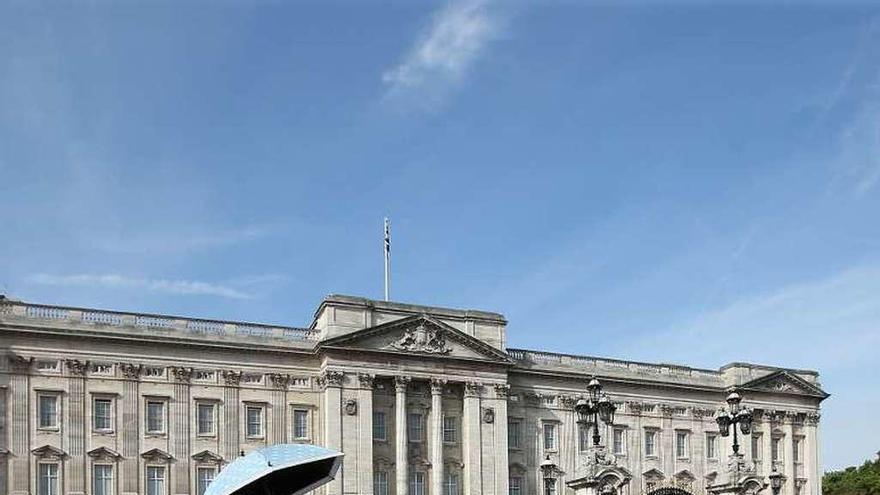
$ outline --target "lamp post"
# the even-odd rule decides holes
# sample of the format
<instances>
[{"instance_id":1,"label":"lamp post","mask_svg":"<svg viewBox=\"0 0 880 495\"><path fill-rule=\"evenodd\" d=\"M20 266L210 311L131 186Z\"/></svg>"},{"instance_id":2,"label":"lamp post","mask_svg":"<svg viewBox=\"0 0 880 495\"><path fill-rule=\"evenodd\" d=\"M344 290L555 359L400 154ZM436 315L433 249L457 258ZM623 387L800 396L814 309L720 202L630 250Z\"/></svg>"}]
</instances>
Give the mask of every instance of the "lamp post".
<instances>
[{"instance_id":1,"label":"lamp post","mask_svg":"<svg viewBox=\"0 0 880 495\"><path fill-rule=\"evenodd\" d=\"M540 469L543 475L544 487L544 495L555 495L556 491L556 484L557 474L556 476L557 469L556 464L551 460L549 455L540 463Z\"/></svg>"},{"instance_id":2,"label":"lamp post","mask_svg":"<svg viewBox=\"0 0 880 495\"><path fill-rule=\"evenodd\" d=\"M576 403L574 408L578 416L578 423L585 425L593 424L593 433L592 438L594 446L599 446L600 442L599 427L600 420L607 425L612 425L613 423L616 407L610 400L607 395L602 392L602 386L598 379L592 378L587 386L588 392L588 397L579 399Z\"/></svg>"},{"instance_id":3,"label":"lamp post","mask_svg":"<svg viewBox=\"0 0 880 495\"><path fill-rule=\"evenodd\" d=\"M782 487L786 480L786 476L783 474L778 472L774 466L771 474L768 476L770 485L773 495L778 495Z\"/></svg>"},{"instance_id":4,"label":"lamp post","mask_svg":"<svg viewBox=\"0 0 880 495\"><path fill-rule=\"evenodd\" d=\"M723 408L719 410L715 417L721 436L725 437L729 436L731 429L733 433L733 443L732 448L734 455L739 455L739 445L737 431L737 423L739 426L739 430L745 435L750 434L753 418L753 414L751 410L741 406L742 397L736 392L732 392L726 399L728 406L727 411Z\"/></svg>"}]
</instances>

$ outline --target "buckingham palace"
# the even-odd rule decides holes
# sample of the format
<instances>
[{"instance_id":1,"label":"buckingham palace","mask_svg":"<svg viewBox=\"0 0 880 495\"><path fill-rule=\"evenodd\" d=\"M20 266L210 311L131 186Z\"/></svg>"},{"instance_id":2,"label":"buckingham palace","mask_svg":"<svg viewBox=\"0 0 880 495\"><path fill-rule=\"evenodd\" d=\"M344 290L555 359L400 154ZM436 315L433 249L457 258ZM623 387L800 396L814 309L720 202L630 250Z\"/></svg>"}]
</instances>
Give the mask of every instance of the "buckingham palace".
<instances>
[{"instance_id":1,"label":"buckingham palace","mask_svg":"<svg viewBox=\"0 0 880 495\"><path fill-rule=\"evenodd\" d=\"M735 362L711 369L508 348L505 316L494 312L441 308L332 295L321 301L308 328L47 305L0 298L0 493L15 495L201 495L217 473L238 456L274 443L314 443L343 451L345 460L335 479L317 491L329 495L478 495L572 494L570 481L591 441L590 425L579 422L573 406L595 376L617 408L614 420L599 429L602 444L631 479L620 495L642 495L667 485L702 495L724 469L732 438L721 435L713 416L733 389L755 415L751 431L740 439L744 458L761 477L776 471L787 477L779 495L822 495L818 438L820 403L827 397L814 371Z\"/></svg>"}]
</instances>

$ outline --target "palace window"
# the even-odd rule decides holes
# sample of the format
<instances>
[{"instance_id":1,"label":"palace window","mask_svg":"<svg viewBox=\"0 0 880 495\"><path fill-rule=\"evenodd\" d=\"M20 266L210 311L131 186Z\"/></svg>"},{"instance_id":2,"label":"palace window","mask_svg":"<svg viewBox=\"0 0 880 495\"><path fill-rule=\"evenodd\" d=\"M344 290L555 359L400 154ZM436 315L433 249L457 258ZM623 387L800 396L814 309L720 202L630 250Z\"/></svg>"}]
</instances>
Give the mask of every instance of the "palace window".
<instances>
[{"instance_id":1,"label":"palace window","mask_svg":"<svg viewBox=\"0 0 880 495\"><path fill-rule=\"evenodd\" d=\"M794 463L799 463L803 462L801 445L802 443L802 438L794 438L793 443L793 448L792 452Z\"/></svg>"},{"instance_id":2,"label":"palace window","mask_svg":"<svg viewBox=\"0 0 880 495\"><path fill-rule=\"evenodd\" d=\"M246 406L246 436L249 438L260 438L264 436L263 420L264 412L264 408L261 406Z\"/></svg>"},{"instance_id":3,"label":"palace window","mask_svg":"<svg viewBox=\"0 0 880 495\"><path fill-rule=\"evenodd\" d=\"M58 428L58 405L59 399L58 394L40 394L38 400L39 428L44 428L51 429Z\"/></svg>"},{"instance_id":4,"label":"palace window","mask_svg":"<svg viewBox=\"0 0 880 495\"><path fill-rule=\"evenodd\" d=\"M591 425L587 423L578 423L578 447L579 451L586 451L589 447L590 443L591 431Z\"/></svg>"},{"instance_id":5,"label":"palace window","mask_svg":"<svg viewBox=\"0 0 880 495\"><path fill-rule=\"evenodd\" d=\"M384 471L375 471L373 477L373 491L374 495L388 495L388 473Z\"/></svg>"},{"instance_id":6,"label":"palace window","mask_svg":"<svg viewBox=\"0 0 880 495\"><path fill-rule=\"evenodd\" d=\"M453 416L443 416L443 442L451 444L457 442L458 432L458 425L457 418Z\"/></svg>"},{"instance_id":7,"label":"palace window","mask_svg":"<svg viewBox=\"0 0 880 495\"><path fill-rule=\"evenodd\" d=\"M309 410L295 409L293 412L293 426L294 438L298 440L305 440L309 438Z\"/></svg>"},{"instance_id":8,"label":"palace window","mask_svg":"<svg viewBox=\"0 0 880 495\"><path fill-rule=\"evenodd\" d=\"M616 428L613 430L612 447L612 453L620 455L625 453L625 445L626 433L623 428Z\"/></svg>"},{"instance_id":9,"label":"palace window","mask_svg":"<svg viewBox=\"0 0 880 495\"><path fill-rule=\"evenodd\" d=\"M544 450L556 450L557 446L556 435L556 424L552 423L543 423L543 444Z\"/></svg>"},{"instance_id":10,"label":"palace window","mask_svg":"<svg viewBox=\"0 0 880 495\"><path fill-rule=\"evenodd\" d=\"M717 435L713 434L707 434L706 439L706 457L709 459L717 459Z\"/></svg>"},{"instance_id":11,"label":"palace window","mask_svg":"<svg viewBox=\"0 0 880 495\"><path fill-rule=\"evenodd\" d=\"M92 482L93 490L93 495L113 495L113 465L95 464L93 467L93 478Z\"/></svg>"},{"instance_id":12,"label":"palace window","mask_svg":"<svg viewBox=\"0 0 880 495\"><path fill-rule=\"evenodd\" d=\"M448 472L445 473L444 488L444 495L459 495L459 477L457 473L452 473Z\"/></svg>"},{"instance_id":13,"label":"palace window","mask_svg":"<svg viewBox=\"0 0 880 495\"><path fill-rule=\"evenodd\" d=\"M385 412L381 411L373 411L373 439L380 441L387 441L387 417Z\"/></svg>"},{"instance_id":14,"label":"palace window","mask_svg":"<svg viewBox=\"0 0 880 495\"><path fill-rule=\"evenodd\" d=\"M93 429L97 431L112 431L112 399L106 398L95 398L93 401Z\"/></svg>"},{"instance_id":15,"label":"palace window","mask_svg":"<svg viewBox=\"0 0 880 495\"><path fill-rule=\"evenodd\" d=\"M425 473L420 471L410 472L409 481L409 495L425 495Z\"/></svg>"},{"instance_id":16,"label":"palace window","mask_svg":"<svg viewBox=\"0 0 880 495\"><path fill-rule=\"evenodd\" d=\"M682 431L676 431L676 440L675 444L676 452L676 457L680 459L685 459L689 457L689 437L688 432Z\"/></svg>"},{"instance_id":17,"label":"palace window","mask_svg":"<svg viewBox=\"0 0 880 495\"><path fill-rule=\"evenodd\" d=\"M514 476L509 478L509 495L523 495L523 478L519 476Z\"/></svg>"},{"instance_id":18,"label":"palace window","mask_svg":"<svg viewBox=\"0 0 880 495\"><path fill-rule=\"evenodd\" d=\"M165 401L150 400L146 402L146 433L160 434L165 432Z\"/></svg>"},{"instance_id":19,"label":"palace window","mask_svg":"<svg viewBox=\"0 0 880 495\"><path fill-rule=\"evenodd\" d=\"M762 445L762 434L754 434L751 438L751 451L753 460L760 460L763 458Z\"/></svg>"},{"instance_id":20,"label":"palace window","mask_svg":"<svg viewBox=\"0 0 880 495\"><path fill-rule=\"evenodd\" d=\"M657 430L646 430L644 434L644 452L645 456L656 456L656 442Z\"/></svg>"},{"instance_id":21,"label":"palace window","mask_svg":"<svg viewBox=\"0 0 880 495\"><path fill-rule=\"evenodd\" d=\"M197 495L204 495L207 490L208 486L212 483L216 474L216 469L212 467L198 467L197 470Z\"/></svg>"},{"instance_id":22,"label":"palace window","mask_svg":"<svg viewBox=\"0 0 880 495\"><path fill-rule=\"evenodd\" d=\"M521 421L517 419L518 420L510 420L508 423L508 447L512 449L519 449L521 446Z\"/></svg>"},{"instance_id":23,"label":"palace window","mask_svg":"<svg viewBox=\"0 0 880 495\"><path fill-rule=\"evenodd\" d=\"M59 465L56 463L40 463L38 467L37 491L38 495L59 495Z\"/></svg>"},{"instance_id":24,"label":"palace window","mask_svg":"<svg viewBox=\"0 0 880 495\"><path fill-rule=\"evenodd\" d=\"M771 440L771 458L772 462L778 462L782 460L781 442L782 438L780 437L773 437Z\"/></svg>"},{"instance_id":25,"label":"palace window","mask_svg":"<svg viewBox=\"0 0 880 495\"><path fill-rule=\"evenodd\" d=\"M215 404L211 403L197 403L197 435L210 436L215 434Z\"/></svg>"},{"instance_id":26,"label":"palace window","mask_svg":"<svg viewBox=\"0 0 880 495\"><path fill-rule=\"evenodd\" d=\"M409 413L407 419L407 434L410 442L423 442L423 415L419 413Z\"/></svg>"},{"instance_id":27,"label":"palace window","mask_svg":"<svg viewBox=\"0 0 880 495\"><path fill-rule=\"evenodd\" d=\"M147 466L146 471L146 487L147 495L166 495L166 474L164 466Z\"/></svg>"}]
</instances>

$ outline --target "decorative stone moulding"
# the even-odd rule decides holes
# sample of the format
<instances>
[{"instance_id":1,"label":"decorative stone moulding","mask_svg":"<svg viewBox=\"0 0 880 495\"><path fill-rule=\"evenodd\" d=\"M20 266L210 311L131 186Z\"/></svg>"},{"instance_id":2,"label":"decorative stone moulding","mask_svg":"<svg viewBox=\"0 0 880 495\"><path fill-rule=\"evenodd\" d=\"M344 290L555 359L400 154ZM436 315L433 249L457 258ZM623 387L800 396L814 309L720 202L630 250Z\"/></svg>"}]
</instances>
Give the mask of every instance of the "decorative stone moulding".
<instances>
[{"instance_id":1,"label":"decorative stone moulding","mask_svg":"<svg viewBox=\"0 0 880 495\"><path fill-rule=\"evenodd\" d=\"M482 417L484 422L489 424L494 423L495 419L495 413L494 408L485 408L483 411Z\"/></svg>"},{"instance_id":2,"label":"decorative stone moulding","mask_svg":"<svg viewBox=\"0 0 880 495\"><path fill-rule=\"evenodd\" d=\"M391 348L403 351L428 354L448 354L453 350L447 345L445 335L445 330L431 325L424 321L419 321L418 325L405 328L402 336L397 340L390 344Z\"/></svg>"},{"instance_id":3,"label":"decorative stone moulding","mask_svg":"<svg viewBox=\"0 0 880 495\"><path fill-rule=\"evenodd\" d=\"M353 416L357 414L358 408L357 400L353 398L350 398L345 401L344 406L344 410L347 415Z\"/></svg>"}]
</instances>

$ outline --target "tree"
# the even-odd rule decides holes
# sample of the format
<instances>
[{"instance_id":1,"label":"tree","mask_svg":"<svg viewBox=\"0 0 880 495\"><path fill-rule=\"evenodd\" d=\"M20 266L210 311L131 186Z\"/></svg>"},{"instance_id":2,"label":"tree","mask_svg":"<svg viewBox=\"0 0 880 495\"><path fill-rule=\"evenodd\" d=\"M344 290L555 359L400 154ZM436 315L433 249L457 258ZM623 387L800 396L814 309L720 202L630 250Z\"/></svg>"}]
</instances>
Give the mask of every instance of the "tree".
<instances>
[{"instance_id":1,"label":"tree","mask_svg":"<svg viewBox=\"0 0 880 495\"><path fill-rule=\"evenodd\" d=\"M867 461L860 467L851 466L840 471L831 471L826 473L823 477L823 495L880 495L880 452L878 452L878 458L872 461Z\"/></svg>"}]
</instances>

